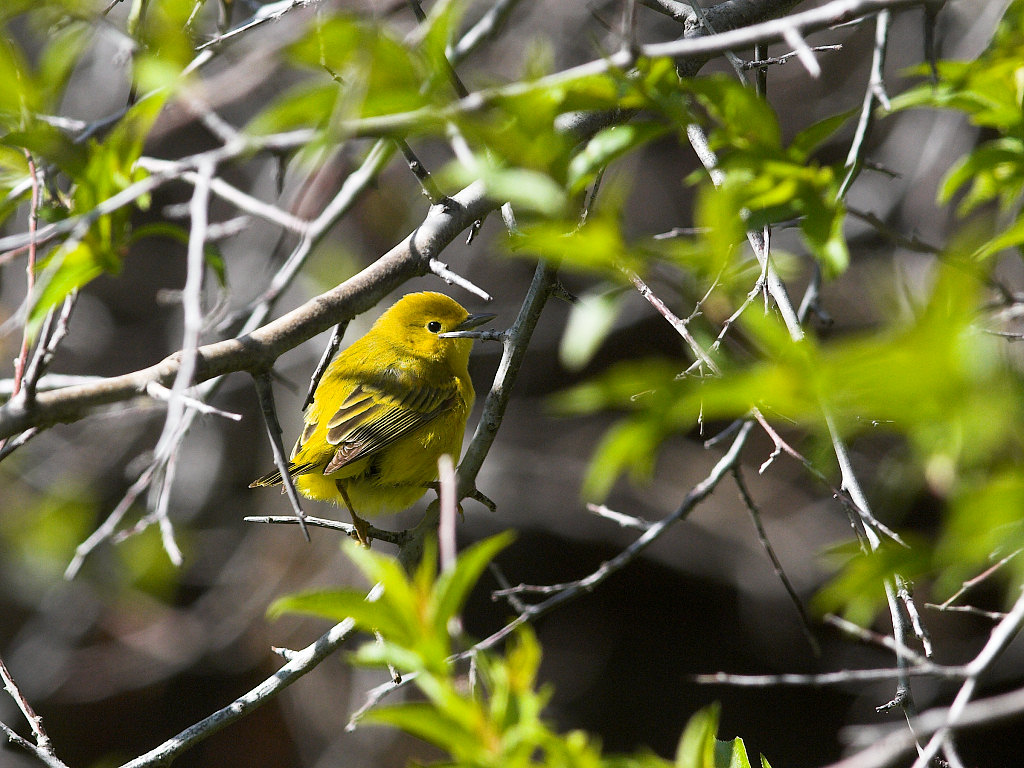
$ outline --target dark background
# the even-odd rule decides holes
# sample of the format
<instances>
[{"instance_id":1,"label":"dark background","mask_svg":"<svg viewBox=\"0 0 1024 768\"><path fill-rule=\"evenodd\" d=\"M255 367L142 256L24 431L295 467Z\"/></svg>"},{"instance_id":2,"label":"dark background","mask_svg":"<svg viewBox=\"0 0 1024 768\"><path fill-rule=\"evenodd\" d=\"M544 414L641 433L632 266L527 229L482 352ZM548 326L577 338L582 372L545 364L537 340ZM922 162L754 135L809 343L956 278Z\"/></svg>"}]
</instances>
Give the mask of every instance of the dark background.
<instances>
[{"instance_id":1,"label":"dark background","mask_svg":"<svg viewBox=\"0 0 1024 768\"><path fill-rule=\"evenodd\" d=\"M250 379L232 373L212 402L245 417L241 423L201 417L183 445L171 509L186 561L179 571L169 565L154 531L93 553L75 582L60 577L75 547L118 504L164 424L162 407L120 409L48 431L0 466L0 653L45 722L59 755L72 766L114 765L153 747L247 690L281 666L270 646L304 647L327 628L321 621L263 617L272 599L298 589L356 581L333 533L315 529L307 545L296 529L243 523L244 515L288 512L284 497L246 485L272 465ZM873 712L892 697L893 684L752 688L698 685L692 675L709 672L766 673L891 666L891 655L815 627L824 652L815 659L730 480L688 518L598 590L536 622L544 652L543 677L555 687L549 715L562 729L585 728L600 736L609 752L646 746L670 756L689 715L715 700L722 703L721 737L741 736L778 768L823 765L841 756L844 725L901 721L901 715ZM499 505L496 514L467 501L459 545L511 527L520 534L498 562L511 583L549 584L585 576L636 535L587 512L578 490L590 454L613 417L564 419L552 416L548 396L621 360L654 354L687 356L680 339L638 296L632 296L596 357L582 372L566 371L557 356L569 306L553 301L544 311L502 428L477 484ZM340 653L261 709L180 757L178 766L395 766L436 757L429 748L376 727L342 728L381 674L348 666ZM183 247L150 239L126 258L122 274L97 279L83 294L55 372L112 375L148 366L180 347L181 312L167 293L184 283ZM870 210L901 232L941 243L951 224L948 211L934 208L935 186L952 161L977 141L976 131L952 113L910 112L877 123L868 156L900 175L865 172L850 195L850 205ZM763 476L756 471L773 449L768 439L755 439L744 452L745 473L779 557L805 600L831 573L826 549L851 537L843 509L793 462L780 457ZM320 247L304 275L277 305L279 314L341 281L399 241L424 216L426 205L407 169L396 159L355 210ZM459 68L470 88L515 75L528 51L547 45L558 69L590 59L616 44L601 22L618 20L617 4L523 2L505 35ZM811 44L842 43L843 51L819 54L824 76L814 81L795 59L771 71L769 95L788 135L829 114L859 107L869 70L872 25L814 34ZM877 324L899 309L899 288L923 281L931 259L894 248L851 219L852 270L824 291L833 336ZM692 198L682 180L697 166L690 149L669 138L611 169L604 183L629 190L628 231L651 234L690 224ZM239 126L298 76L270 59L255 67L245 56L296 34L307 17L298 11L257 32L203 74L229 86L217 92L221 116ZM696 432L667 442L650 484L618 484L607 503L613 509L651 519L667 515L719 459ZM443 255L448 264L494 294L495 327L512 322L532 273L532 264L502 255L500 220L492 215L471 247L457 243ZM233 307L262 288L291 243L265 223L256 223L223 246ZM127 89L113 44L101 36L70 87L63 113L90 121L122 105ZM937 29L946 57L973 57L986 42L1004 3L975 0L948 3ZM304 386L326 340L322 336L282 357L276 392L287 443L299 429ZM992 628L985 619L926 612L941 663L968 661ZM178 106L170 105L146 154L174 158L212 145L211 137ZM1024 745L1018 724L964 737L962 754L969 765L1014 765ZM891 93L904 88L903 70L921 61L921 12L898 15L886 71ZM880 498L900 446L874 439L854 446L854 461L870 495ZM491 600L488 575L469 604L465 627L476 638L491 633L513 614L509 605ZM227 174L233 183L273 202L275 164L261 159ZM878 509L884 522L928 531L935 517L926 498ZM1021 685L1023 643L1008 648L980 695ZM15 311L25 292L18 264L3 269L0 322ZM318 188L293 168L285 179L284 202L306 193L300 213L319 210ZM667 40L679 34L672 20L640 7L642 41ZM497 347L482 345L470 365L479 394L485 393L498 360ZM776 245L795 252L787 283L797 297L808 271L796 237L781 232ZM913 687L919 708L947 702L953 687L922 679ZM351 149L325 164L319 182L329 195L352 165ZM189 198L185 186L161 189L140 223ZM477 312L482 302L426 277L403 288L445 290ZM447 147L426 142L415 146L429 168L448 162ZM842 161L853 126L824 148L822 161ZM11 748L0 750L0 767L36 764ZM571 291L595 290L594 278L569 273L564 279ZM661 286L679 313L687 314L694 299ZM412 28L412 15L399 9L385 20L399 30ZM19 342L14 333L0 339L3 360L13 359ZM416 511L378 522L397 529L416 522ZM11 700L0 696L0 720L19 723ZM998 609L998 594L976 594L974 604ZM362 334L373 316L354 321L347 338ZM309 513L337 517L335 509L306 502ZM213 219L234 215L222 202L214 204ZM704 72L729 69L715 61Z\"/></svg>"}]
</instances>

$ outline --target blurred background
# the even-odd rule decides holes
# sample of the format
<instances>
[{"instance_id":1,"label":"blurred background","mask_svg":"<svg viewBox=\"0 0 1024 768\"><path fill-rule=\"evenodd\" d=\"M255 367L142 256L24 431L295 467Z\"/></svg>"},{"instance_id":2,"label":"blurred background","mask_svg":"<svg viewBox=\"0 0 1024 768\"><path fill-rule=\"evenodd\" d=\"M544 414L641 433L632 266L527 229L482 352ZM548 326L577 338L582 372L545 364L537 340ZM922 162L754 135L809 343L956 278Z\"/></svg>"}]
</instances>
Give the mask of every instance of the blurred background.
<instances>
[{"instance_id":1,"label":"blurred background","mask_svg":"<svg viewBox=\"0 0 1024 768\"><path fill-rule=\"evenodd\" d=\"M303 648L328 628L322 621L264 617L271 600L299 589L359 581L339 551L337 533L314 529L308 544L295 527L244 523L246 515L288 514L287 500L273 490L246 487L273 465L250 377L227 375L211 402L244 418L199 417L180 450L170 509L185 563L171 566L154 529L95 550L72 582L61 577L77 546L109 515L145 466L163 424L165 409L152 401L117 407L70 425L50 428L0 465L0 654L41 716L62 758L71 766L113 766L145 751L250 689L283 663L270 647ZM843 725L900 721L900 715L874 713L893 696L892 683L826 687L735 688L696 684L692 675L710 672L760 673L891 666L891 655L818 627L823 656L815 658L732 483L727 481L688 518L602 587L536 622L545 657L541 675L555 686L549 715L562 729L585 728L599 735L610 752L647 747L671 756L686 719L702 705L722 701L722 737L741 736L779 768L822 765L841 756ZM519 536L498 562L511 584L561 582L585 576L636 536L587 511L579 490L589 456L615 416L565 419L553 414L548 396L619 361L659 354L690 360L680 338L638 295L627 296L607 338L583 369L569 370L559 354L571 306L552 300L543 312L502 427L477 484L499 506L495 514L469 501L459 528L460 546L511 527ZM348 666L343 653L331 658L266 706L182 755L178 766L395 766L436 757L428 747L377 727L343 728L381 674ZM84 290L52 372L113 376L151 365L181 347L184 245L150 238L126 257L121 274L100 277ZM958 115L921 110L880 120L870 137L868 157L893 173L864 173L850 194L849 205L871 211L895 230L931 243L947 239L951 214L933 204L940 177L978 138ZM781 562L806 601L830 574L829 548L852 537L845 513L797 464L782 457L759 476L773 445L761 435L745 450L745 475ZM470 89L516 77L526 61L547 58L559 70L616 49L621 3L530 0L515 7L502 34L458 67ZM339 283L400 241L426 214L427 203L404 163L395 158L351 214L337 225L275 309L278 315ZM835 321L822 335L843 334L893 318L932 264L932 258L902 250L851 218L847 230L854 262L848 274L824 288L823 306ZM829 114L860 107L869 73L874 28L869 23L814 34L809 42L843 46L818 55L823 74L815 81L795 59L770 71L768 94L788 136ZM201 71L208 97L224 119L239 127L302 75L282 62L281 49L306 26L314 9L298 9L246 35ZM627 230L650 234L692 225L692 190L682 182L698 166L691 149L668 137L609 170L603 185L628 196ZM497 312L496 329L513 321L534 269L528 260L504 256L501 220L492 215L470 246L459 240L443 254L447 264L495 296L490 305L430 277L410 282L401 291L444 290L474 311ZM318 159L319 172L260 158L227 169L232 184L307 217L317 214L368 145L357 141ZM614 510L654 520L670 513L722 455L702 442L725 425L705 424L703 434L678 435L664 447L651 483L617 484L606 504ZM86 122L122 108L129 90L124 42L100 27L68 90L60 114ZM294 242L267 223L255 220L220 246L228 275L223 300L238 309L263 290ZM984 47L1006 3L999 0L949 1L938 17L937 38L945 58L972 58ZM327 340L323 335L281 357L274 389L287 445L298 432L305 386ZM184 104L166 107L144 152L153 157L179 157L215 144ZM982 618L929 612L924 616L944 664L969 660L983 643L992 625ZM871 499L897 499L899 446L881 439L858 442L853 459ZM895 16L885 76L891 93L906 87L906 69L922 61L922 11L912 10ZM9 321L24 300L24 260L0 264L0 358L7 378L21 338ZM964 737L962 754L973 765L1009 765L1024 745L1020 724ZM474 637L487 636L514 614L507 604L490 600L494 577L488 574L470 603L465 626ZM886 524L925 531L932 523L927 499L905 498L876 510ZM404 2L322 3L365 13L402 33L416 24ZM184 184L161 187L136 224L180 214L192 190ZM791 293L798 297L810 271L795 236L776 235ZM1017 641L1003 654L986 695L1024 682L1024 643ZM672 40L681 30L670 17L639 7L640 41ZM500 348L479 343L470 364L480 401L496 369ZM683 317L697 298L668 278L653 287ZM922 678L913 687L919 708L947 701L951 686ZM426 140L414 146L429 169L450 161L449 147ZM567 289L583 296L608 290L592 277L569 273L562 276ZM823 162L841 162L852 136L852 123L818 155ZM415 524L427 498L415 510L377 522L397 530ZM0 748L0 767L37 765L27 754ZM11 699L0 696L0 720L22 728ZM349 325L346 340L360 336L376 316L372 311ZM305 502L308 514L345 518L334 508ZM236 212L215 200L210 219L229 220ZM476 20L490 3L475 2L466 18ZM27 46L41 31L15 28ZM24 211L3 234L25 230ZM145 510L136 502L126 520L129 527ZM124 24L120 5L110 13L111 26ZM1008 267L1005 280L1020 287L1020 276ZM732 70L717 60L701 72ZM254 9L240 3L236 21Z\"/></svg>"}]
</instances>

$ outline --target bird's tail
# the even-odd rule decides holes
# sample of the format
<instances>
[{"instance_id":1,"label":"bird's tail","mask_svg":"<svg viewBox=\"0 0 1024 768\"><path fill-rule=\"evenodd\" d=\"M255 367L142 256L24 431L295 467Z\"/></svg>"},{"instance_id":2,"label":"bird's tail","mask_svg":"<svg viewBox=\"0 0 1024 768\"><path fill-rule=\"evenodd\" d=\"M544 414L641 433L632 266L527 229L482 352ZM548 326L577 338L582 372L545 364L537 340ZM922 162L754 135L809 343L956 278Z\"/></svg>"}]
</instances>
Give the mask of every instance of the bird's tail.
<instances>
[{"instance_id":1,"label":"bird's tail","mask_svg":"<svg viewBox=\"0 0 1024 768\"><path fill-rule=\"evenodd\" d=\"M262 476L250 483L249 488L277 486L282 483L282 475L279 469ZM316 465L312 463L306 463L297 465L293 462L289 462L288 467L288 473L292 478L309 472L316 468Z\"/></svg>"}]
</instances>

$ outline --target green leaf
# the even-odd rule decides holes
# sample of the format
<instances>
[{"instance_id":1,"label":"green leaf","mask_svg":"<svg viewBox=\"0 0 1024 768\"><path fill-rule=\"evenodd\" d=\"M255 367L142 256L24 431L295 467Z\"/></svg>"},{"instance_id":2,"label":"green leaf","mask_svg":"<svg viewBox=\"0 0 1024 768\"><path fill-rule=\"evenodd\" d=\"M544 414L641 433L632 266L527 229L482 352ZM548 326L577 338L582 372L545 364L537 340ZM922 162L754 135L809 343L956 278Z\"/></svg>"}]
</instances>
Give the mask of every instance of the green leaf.
<instances>
[{"instance_id":1,"label":"green leaf","mask_svg":"<svg viewBox=\"0 0 1024 768\"><path fill-rule=\"evenodd\" d=\"M31 102L32 80L29 69L23 53L6 35L0 35L0 80L4 85L0 90L0 130L10 130L19 125L19 121L27 116Z\"/></svg>"},{"instance_id":2,"label":"green leaf","mask_svg":"<svg viewBox=\"0 0 1024 768\"><path fill-rule=\"evenodd\" d=\"M364 644L350 657L353 663L364 666L381 668L389 666L404 672L414 672L422 675L428 671L440 671L444 666L424 663L426 656L430 656L432 662L437 654L432 653L421 645L414 648L409 647L410 639L406 637L403 643L392 642L388 640ZM411 642L415 645L415 637Z\"/></svg>"},{"instance_id":3,"label":"green leaf","mask_svg":"<svg viewBox=\"0 0 1024 768\"><path fill-rule=\"evenodd\" d=\"M406 622L411 622L418 616L421 605L421 598L415 594L413 588L400 564L393 558L372 551L353 541L345 541L342 546L346 554L363 573L369 583L383 585L383 594L379 601L383 605L387 605L396 616L405 617ZM415 623L408 623L407 634L415 634L419 628Z\"/></svg>"},{"instance_id":4,"label":"green leaf","mask_svg":"<svg viewBox=\"0 0 1024 768\"><path fill-rule=\"evenodd\" d=\"M639 252L629 247L625 241L618 223L604 213L589 217L584 226L578 227L568 221L547 221L523 226L519 236L509 241L508 246L514 254L523 252L567 266L600 273L619 282L623 280L623 270L638 272L642 271L644 260Z\"/></svg>"},{"instance_id":5,"label":"green leaf","mask_svg":"<svg viewBox=\"0 0 1024 768\"><path fill-rule=\"evenodd\" d=\"M38 159L42 159L55 165L70 177L77 178L84 174L89 162L89 151L87 147L72 141L62 132L48 124L33 120L28 121L24 130L11 132L0 138L0 143L10 147L16 147L26 149Z\"/></svg>"},{"instance_id":6,"label":"green leaf","mask_svg":"<svg viewBox=\"0 0 1024 768\"><path fill-rule=\"evenodd\" d=\"M812 151L828 139L837 131L843 127L852 117L858 114L859 110L851 110L837 114L829 116L800 131L790 142L790 149L797 157L808 157Z\"/></svg>"},{"instance_id":7,"label":"green leaf","mask_svg":"<svg viewBox=\"0 0 1024 768\"><path fill-rule=\"evenodd\" d=\"M709 137L713 149L731 146L747 149L754 147L779 147L781 143L781 131L776 114L769 104L751 89L722 74L687 80L682 85L691 92L706 112L714 129Z\"/></svg>"},{"instance_id":8,"label":"green leaf","mask_svg":"<svg viewBox=\"0 0 1024 768\"><path fill-rule=\"evenodd\" d=\"M59 109L59 101L64 92L66 86L92 39L95 30L92 25L77 21L68 21L49 32L47 43L38 60L35 82L37 102L39 111L54 112Z\"/></svg>"},{"instance_id":9,"label":"green leaf","mask_svg":"<svg viewBox=\"0 0 1024 768\"><path fill-rule=\"evenodd\" d=\"M382 602L367 602L365 594L352 590L337 590L327 589L292 594L277 599L267 608L267 615L275 619L286 613L311 615L337 622L350 618L363 630L377 630L390 637L409 637L407 625Z\"/></svg>"},{"instance_id":10,"label":"green leaf","mask_svg":"<svg viewBox=\"0 0 1024 768\"><path fill-rule=\"evenodd\" d=\"M26 326L29 337L34 339L35 335L48 312L64 300L69 293L80 288L104 272L107 266L107 259L85 242L71 243L60 245L41 264L42 270L33 294Z\"/></svg>"},{"instance_id":11,"label":"green leaf","mask_svg":"<svg viewBox=\"0 0 1024 768\"><path fill-rule=\"evenodd\" d=\"M445 714L429 704L423 703L412 703L374 709L366 714L366 721L393 726L439 747L454 755L473 751L478 741L477 735L468 731Z\"/></svg>"},{"instance_id":12,"label":"green leaf","mask_svg":"<svg viewBox=\"0 0 1024 768\"><path fill-rule=\"evenodd\" d=\"M832 558L845 560L838 575L815 595L810 606L818 613L839 613L853 623L861 625L870 625L876 615L886 605L885 580L892 580L895 573L899 573L901 577L911 581L928 572L930 563L926 541L910 540L911 547L902 547L886 540L883 546L870 554L864 554L853 544L837 548L832 553Z\"/></svg>"},{"instance_id":13,"label":"green leaf","mask_svg":"<svg viewBox=\"0 0 1024 768\"><path fill-rule=\"evenodd\" d=\"M715 768L751 768L751 763L742 739L738 737L731 741L715 741Z\"/></svg>"},{"instance_id":14,"label":"green leaf","mask_svg":"<svg viewBox=\"0 0 1024 768\"><path fill-rule=\"evenodd\" d=\"M523 168L489 169L482 167L477 169L477 177L484 183L488 196L495 201L510 202L517 211L528 211L551 217L557 217L566 211L568 202L565 192L559 184L549 176L541 172Z\"/></svg>"},{"instance_id":15,"label":"green leaf","mask_svg":"<svg viewBox=\"0 0 1024 768\"><path fill-rule=\"evenodd\" d=\"M572 371L579 371L588 364L612 328L622 306L624 295L621 291L611 291L607 289L599 292L592 292L580 295L578 301L571 306L559 348L559 359L563 366Z\"/></svg>"},{"instance_id":16,"label":"green leaf","mask_svg":"<svg viewBox=\"0 0 1024 768\"><path fill-rule=\"evenodd\" d=\"M649 479L653 472L657 448L668 432L665 427L650 420L622 420L609 429L598 445L591 460L582 484L582 495L589 500L600 501L607 497L618 477L628 470L632 481L639 482Z\"/></svg>"},{"instance_id":17,"label":"green leaf","mask_svg":"<svg viewBox=\"0 0 1024 768\"><path fill-rule=\"evenodd\" d=\"M956 487L951 500L951 509L947 523L934 550L935 567L941 570L937 591L941 594L948 594L956 590L964 580L982 569L1011 554L1024 545L1024 472L1013 464L994 468L988 477L968 477ZM1002 579L1020 580L1024 568L1017 557L1003 572Z\"/></svg>"},{"instance_id":18,"label":"green leaf","mask_svg":"<svg viewBox=\"0 0 1024 768\"><path fill-rule=\"evenodd\" d=\"M675 764L676 768L716 768L715 751L715 737L719 722L720 706L716 703L700 710L690 718L681 737L676 753Z\"/></svg>"},{"instance_id":19,"label":"green leaf","mask_svg":"<svg viewBox=\"0 0 1024 768\"><path fill-rule=\"evenodd\" d=\"M469 594L479 579L482 572L500 551L508 546L514 538L514 534L508 531L476 543L461 553L452 569L444 572L439 577L435 586L435 624L439 631L445 631L451 619L460 612Z\"/></svg>"},{"instance_id":20,"label":"green leaf","mask_svg":"<svg viewBox=\"0 0 1024 768\"><path fill-rule=\"evenodd\" d=\"M568 168L568 183L571 193L578 193L591 183L598 172L614 160L642 146L667 132L667 126L654 122L628 123L603 129L593 136L582 150L573 157Z\"/></svg>"},{"instance_id":21,"label":"green leaf","mask_svg":"<svg viewBox=\"0 0 1024 768\"><path fill-rule=\"evenodd\" d=\"M433 4L425 20L417 31L421 41L419 49L431 68L433 84L448 84L450 78L451 70L445 51L457 32L467 7L465 0L441 0Z\"/></svg>"},{"instance_id":22,"label":"green leaf","mask_svg":"<svg viewBox=\"0 0 1024 768\"><path fill-rule=\"evenodd\" d=\"M413 53L382 26L340 13L329 16L318 15L303 36L288 49L292 60L319 73L327 86L333 86L338 95L331 112L323 110L328 100L327 93L318 93L309 105L318 107L313 116L317 123L330 115L335 121L416 110L429 102L422 85L430 80L430 71L421 56ZM297 115L298 96L292 94L288 106L273 107L279 118L285 114ZM275 121L262 117L257 125L262 129ZM308 93L315 93L318 86L307 87Z\"/></svg>"},{"instance_id":23,"label":"green leaf","mask_svg":"<svg viewBox=\"0 0 1024 768\"><path fill-rule=\"evenodd\" d=\"M256 114L245 127L246 132L253 135L265 135L307 127L318 128L324 127L335 111L341 92L337 84L333 82L308 81L296 84L287 90L266 108Z\"/></svg>"}]
</instances>

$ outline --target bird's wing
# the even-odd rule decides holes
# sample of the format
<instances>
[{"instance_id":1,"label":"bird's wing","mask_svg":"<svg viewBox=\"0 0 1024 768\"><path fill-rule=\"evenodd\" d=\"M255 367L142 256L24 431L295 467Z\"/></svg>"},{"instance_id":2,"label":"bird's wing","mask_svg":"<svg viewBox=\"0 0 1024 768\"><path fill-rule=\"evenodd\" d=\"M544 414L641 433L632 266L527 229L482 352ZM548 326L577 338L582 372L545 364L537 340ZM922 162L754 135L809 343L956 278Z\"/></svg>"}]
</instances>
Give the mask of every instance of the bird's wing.
<instances>
[{"instance_id":1,"label":"bird's wing","mask_svg":"<svg viewBox=\"0 0 1024 768\"><path fill-rule=\"evenodd\" d=\"M361 383L355 386L327 423L327 442L338 447L335 454L323 471L329 474L358 459L365 458L423 426L455 406L459 396L455 380L448 385L433 387L421 385L409 388Z\"/></svg>"}]
</instances>

